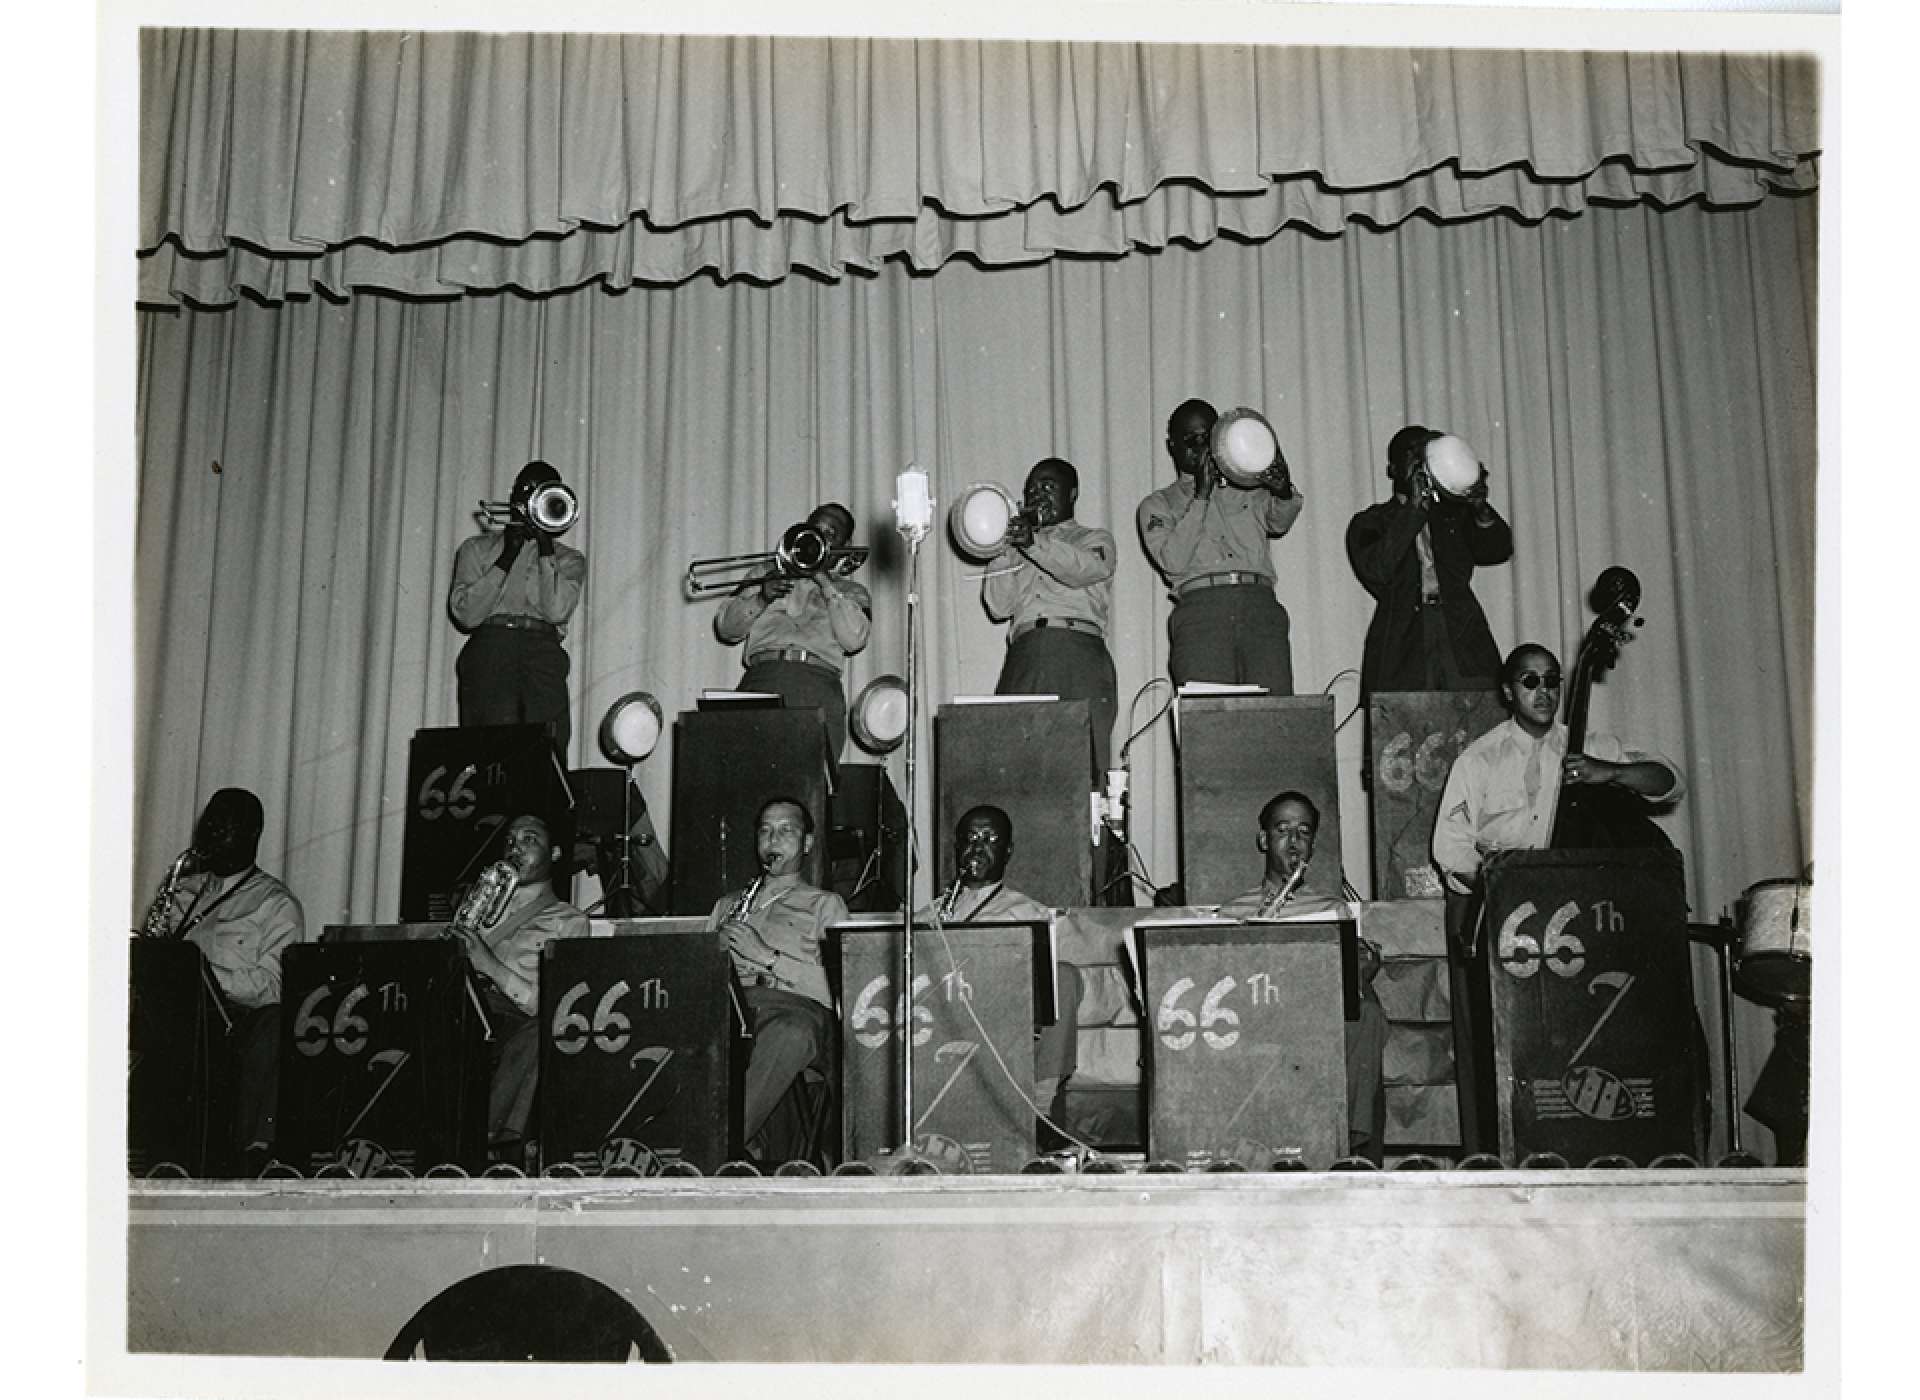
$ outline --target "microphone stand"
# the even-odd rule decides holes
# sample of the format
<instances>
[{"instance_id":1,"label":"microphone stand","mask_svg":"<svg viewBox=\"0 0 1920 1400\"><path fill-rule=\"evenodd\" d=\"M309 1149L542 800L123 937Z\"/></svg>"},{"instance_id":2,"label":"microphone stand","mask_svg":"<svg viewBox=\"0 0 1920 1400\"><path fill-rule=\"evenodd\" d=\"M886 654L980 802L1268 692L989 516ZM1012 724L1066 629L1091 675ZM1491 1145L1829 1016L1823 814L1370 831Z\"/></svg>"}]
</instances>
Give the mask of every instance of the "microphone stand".
<instances>
[{"instance_id":1,"label":"microphone stand","mask_svg":"<svg viewBox=\"0 0 1920 1400\"><path fill-rule=\"evenodd\" d=\"M902 1048L902 1085L901 1156L911 1156L914 1136L913 1041L914 930L912 917L918 829L917 790L917 718L919 701L918 652L918 596L920 548L931 524L932 500L926 489L925 474L911 468L901 475L895 504L897 529L908 542L905 685L907 700L907 721L904 745L905 790L903 796L907 829L903 858L901 982L897 1006Z\"/></svg>"}]
</instances>

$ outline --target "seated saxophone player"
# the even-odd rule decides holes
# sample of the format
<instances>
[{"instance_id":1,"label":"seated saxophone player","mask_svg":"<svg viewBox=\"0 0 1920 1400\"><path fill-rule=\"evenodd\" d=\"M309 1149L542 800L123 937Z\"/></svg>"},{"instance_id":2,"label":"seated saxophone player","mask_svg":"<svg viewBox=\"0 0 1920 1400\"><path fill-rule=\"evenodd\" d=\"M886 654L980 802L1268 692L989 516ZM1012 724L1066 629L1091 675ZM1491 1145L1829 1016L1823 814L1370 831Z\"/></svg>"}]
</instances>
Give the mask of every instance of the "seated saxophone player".
<instances>
[{"instance_id":1,"label":"seated saxophone player","mask_svg":"<svg viewBox=\"0 0 1920 1400\"><path fill-rule=\"evenodd\" d=\"M866 588L830 565L806 576L776 575L729 599L715 619L716 635L727 645L744 642L744 670L739 689L777 694L788 707L817 709L825 728L831 765L835 773L847 736L847 704L842 678L847 658L865 648L871 631L871 596ZM805 521L833 551L845 548L852 539L856 522L847 507L830 502L815 509Z\"/></svg>"},{"instance_id":2,"label":"seated saxophone player","mask_svg":"<svg viewBox=\"0 0 1920 1400\"><path fill-rule=\"evenodd\" d=\"M490 1078L487 1125L489 1158L520 1166L529 1155L526 1142L536 1092L539 1051L539 971L541 950L554 939L588 936L590 929L587 916L553 892L550 876L561 851L541 817L524 813L512 819L505 828L502 862L511 867L514 884L503 908L477 928L468 922L465 902L450 928L482 985L482 1000L493 1034L488 1046Z\"/></svg>"},{"instance_id":3,"label":"seated saxophone player","mask_svg":"<svg viewBox=\"0 0 1920 1400\"><path fill-rule=\"evenodd\" d=\"M454 622L468 637L456 663L459 722L462 727L522 723L548 724L556 750L565 755L570 741L569 658L562 645L568 621L579 602L588 566L584 553L558 542L553 531L536 527L529 507L537 491L562 481L556 468L536 459L520 469L510 495L507 521L500 531L485 530L461 543L455 557L447 608Z\"/></svg>"},{"instance_id":4,"label":"seated saxophone player","mask_svg":"<svg viewBox=\"0 0 1920 1400\"><path fill-rule=\"evenodd\" d=\"M164 889L148 919L147 932L163 937L184 937L202 951L232 1023L221 1073L234 1085L231 1145L242 1173L255 1174L269 1159L274 1141L282 955L287 947L306 939L302 905L281 881L257 868L256 855L264 824L263 804L248 790L227 787L212 795L195 825L192 847L181 860L182 877Z\"/></svg>"},{"instance_id":5,"label":"seated saxophone player","mask_svg":"<svg viewBox=\"0 0 1920 1400\"><path fill-rule=\"evenodd\" d=\"M944 894L915 913L917 925L931 920L935 914L945 923L1037 920L1045 923L1053 918L1051 909L1006 885L1003 876L1014 848L1011 818L998 806L980 805L969 809L955 826L954 846L957 876ZM1056 962L1057 1012L1053 1022L1038 1031L1035 1044L1035 1103L1043 1114L1058 1119L1054 1103L1077 1067L1077 1013L1082 987L1081 973L1074 965Z\"/></svg>"},{"instance_id":6,"label":"seated saxophone player","mask_svg":"<svg viewBox=\"0 0 1920 1400\"><path fill-rule=\"evenodd\" d=\"M1319 810L1305 794L1289 790L1274 797L1261 809L1256 845L1265 858L1262 884L1219 906L1222 916L1246 919L1276 918L1347 911L1344 902L1317 896L1301 896L1297 892L1313 856L1320 819ZM1379 1164L1384 1155L1385 1118L1383 1059L1388 1030L1387 1019L1372 985L1380 965L1376 949L1362 942L1360 1016L1345 1023L1346 1084L1350 1151Z\"/></svg>"},{"instance_id":7,"label":"seated saxophone player","mask_svg":"<svg viewBox=\"0 0 1920 1400\"><path fill-rule=\"evenodd\" d=\"M815 841L813 815L792 797L774 796L763 803L756 817L756 851L762 872L750 885L718 900L708 921L709 929L724 934L749 1023L751 1040L743 1090L742 1133L747 1150L765 1161L785 1161L798 1154L789 1134L772 1130L769 1120L801 1074L811 1066L828 1066L835 1025L833 1001L821 953L826 928L849 917L841 896L806 884L799 870Z\"/></svg>"}]
</instances>

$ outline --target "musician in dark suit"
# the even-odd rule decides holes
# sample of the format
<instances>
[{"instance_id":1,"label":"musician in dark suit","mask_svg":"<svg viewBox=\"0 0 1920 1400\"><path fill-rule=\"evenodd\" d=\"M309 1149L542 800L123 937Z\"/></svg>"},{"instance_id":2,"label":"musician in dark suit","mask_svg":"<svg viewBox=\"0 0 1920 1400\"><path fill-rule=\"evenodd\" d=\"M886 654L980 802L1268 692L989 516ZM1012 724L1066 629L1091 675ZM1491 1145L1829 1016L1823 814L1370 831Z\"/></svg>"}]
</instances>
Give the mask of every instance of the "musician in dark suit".
<instances>
[{"instance_id":1,"label":"musician in dark suit","mask_svg":"<svg viewBox=\"0 0 1920 1400\"><path fill-rule=\"evenodd\" d=\"M1352 907L1343 901L1297 893L1314 853L1320 819L1318 808L1304 793L1288 790L1267 801L1259 815L1256 843L1265 860L1262 884L1218 906L1220 915L1252 921L1285 920L1324 915L1353 918ZM1344 1031L1350 1151L1380 1165L1384 1154L1385 1116L1383 1061L1389 1023L1372 985L1380 965L1378 950L1362 940L1360 970L1361 993L1359 1017L1345 1023Z\"/></svg>"},{"instance_id":2,"label":"musician in dark suit","mask_svg":"<svg viewBox=\"0 0 1920 1400\"><path fill-rule=\"evenodd\" d=\"M1463 498L1438 491L1426 461L1428 446L1444 434L1419 425L1408 425L1394 434L1388 446L1388 473L1393 485L1393 498L1360 511L1349 523L1345 544L1353 571L1377 603L1364 643L1361 682L1362 696L1378 691L1483 690L1494 688L1500 654L1471 584L1475 567L1503 563L1512 556L1512 530L1489 502L1486 470Z\"/></svg>"},{"instance_id":3,"label":"musician in dark suit","mask_svg":"<svg viewBox=\"0 0 1920 1400\"><path fill-rule=\"evenodd\" d=\"M1463 749L1450 770L1433 836L1432 854L1451 891L1462 894L1477 886L1485 856L1498 849L1544 849L1550 840L1561 784L1609 785L1635 794L1650 804L1671 803L1685 790L1676 765L1658 754L1629 750L1613 735L1588 731L1583 753L1567 754L1567 728L1557 717L1563 682L1562 668L1554 653L1539 644L1525 643L1512 650L1502 667L1500 693L1512 717Z\"/></svg>"}]
</instances>

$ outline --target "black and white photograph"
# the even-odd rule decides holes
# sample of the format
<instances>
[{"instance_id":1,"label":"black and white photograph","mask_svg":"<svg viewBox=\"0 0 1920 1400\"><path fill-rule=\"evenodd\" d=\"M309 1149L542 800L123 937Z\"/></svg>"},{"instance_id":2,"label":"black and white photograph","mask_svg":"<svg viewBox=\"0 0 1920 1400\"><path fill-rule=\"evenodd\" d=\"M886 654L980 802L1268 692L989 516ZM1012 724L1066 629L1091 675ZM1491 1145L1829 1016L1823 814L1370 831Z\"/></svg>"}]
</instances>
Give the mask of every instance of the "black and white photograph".
<instances>
[{"instance_id":1,"label":"black and white photograph","mask_svg":"<svg viewBox=\"0 0 1920 1400\"><path fill-rule=\"evenodd\" d=\"M87 1108L89 1387L108 1394L335 1394L334 1363L360 1388L616 1385L588 1362L775 1366L818 1387L1008 1365L1018 1386L1232 1382L1438 1394L1547 1385L1835 1384L1840 844L1837 811L1837 7L1741 14L1092 0L1048 11L722 6L101 10L95 578L95 683Z\"/></svg>"}]
</instances>

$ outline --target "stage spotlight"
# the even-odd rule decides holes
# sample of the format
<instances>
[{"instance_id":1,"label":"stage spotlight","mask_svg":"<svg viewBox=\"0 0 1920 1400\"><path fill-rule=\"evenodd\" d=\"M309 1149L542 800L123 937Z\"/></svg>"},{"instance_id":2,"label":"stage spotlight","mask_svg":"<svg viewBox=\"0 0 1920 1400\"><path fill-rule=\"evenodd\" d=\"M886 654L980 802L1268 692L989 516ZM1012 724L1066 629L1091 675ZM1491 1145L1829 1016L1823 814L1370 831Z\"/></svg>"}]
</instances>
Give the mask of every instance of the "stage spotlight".
<instances>
[{"instance_id":1,"label":"stage spotlight","mask_svg":"<svg viewBox=\"0 0 1920 1400\"><path fill-rule=\"evenodd\" d=\"M599 729L599 746L608 760L621 767L630 767L648 757L658 743L663 727L663 711L654 696L646 691L635 691L622 696L609 707Z\"/></svg>"},{"instance_id":2,"label":"stage spotlight","mask_svg":"<svg viewBox=\"0 0 1920 1400\"><path fill-rule=\"evenodd\" d=\"M901 676L888 674L873 679L860 691L851 708L849 722L852 737L861 748L877 756L889 753L904 741L909 720L908 694Z\"/></svg>"}]
</instances>

